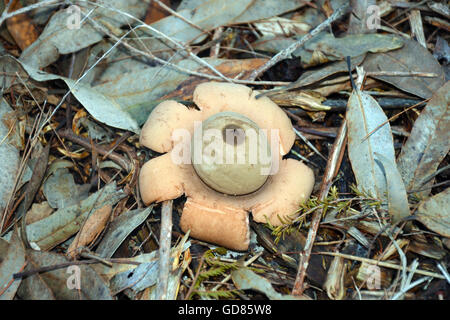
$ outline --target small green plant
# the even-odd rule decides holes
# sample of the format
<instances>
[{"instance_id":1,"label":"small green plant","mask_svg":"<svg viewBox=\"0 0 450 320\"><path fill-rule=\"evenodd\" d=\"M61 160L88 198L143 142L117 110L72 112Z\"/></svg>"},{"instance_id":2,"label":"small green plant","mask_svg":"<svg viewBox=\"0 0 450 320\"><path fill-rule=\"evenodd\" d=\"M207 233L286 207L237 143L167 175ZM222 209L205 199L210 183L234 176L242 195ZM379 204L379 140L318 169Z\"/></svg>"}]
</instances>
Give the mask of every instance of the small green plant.
<instances>
[{"instance_id":1,"label":"small green plant","mask_svg":"<svg viewBox=\"0 0 450 320\"><path fill-rule=\"evenodd\" d=\"M279 218L282 223L282 225L275 227L268 222L267 227L271 229L272 233L275 237L275 243L279 242L280 239L296 230L301 229L305 222L307 217L320 209L324 218L328 212L333 211L337 216L342 218L360 214L356 207L363 208L372 207L379 209L381 205L381 201L357 189L355 185L351 186L353 198L343 197L337 192L337 188L333 186L325 199L321 200L313 196L304 203L300 205L299 209L288 219L283 219Z\"/></svg>"},{"instance_id":2,"label":"small green plant","mask_svg":"<svg viewBox=\"0 0 450 320\"><path fill-rule=\"evenodd\" d=\"M225 289L210 291L212 290L197 290L203 282L212 278L221 277L227 276L229 272L238 268L239 266L237 262L225 262L220 260L220 256L226 254L227 250L223 248L217 248L206 251L203 255L203 260L205 263L206 268L203 268L200 272L195 283L193 284L194 288L192 295L196 294L203 297L208 297L212 299L223 298L233 298L238 290L225 290Z\"/></svg>"}]
</instances>

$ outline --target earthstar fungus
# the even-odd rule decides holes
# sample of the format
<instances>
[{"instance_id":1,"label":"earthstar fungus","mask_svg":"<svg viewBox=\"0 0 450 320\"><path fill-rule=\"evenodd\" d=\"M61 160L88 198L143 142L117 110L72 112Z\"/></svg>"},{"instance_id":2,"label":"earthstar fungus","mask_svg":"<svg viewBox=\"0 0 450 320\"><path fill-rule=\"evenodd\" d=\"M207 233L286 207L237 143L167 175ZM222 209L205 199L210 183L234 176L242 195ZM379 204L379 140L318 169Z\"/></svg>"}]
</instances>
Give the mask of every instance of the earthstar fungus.
<instances>
[{"instance_id":1,"label":"earthstar fungus","mask_svg":"<svg viewBox=\"0 0 450 320\"><path fill-rule=\"evenodd\" d=\"M190 109L175 101L164 101L153 110L142 129L140 140L141 144L155 151L164 154L146 162L141 169L139 180L140 191L143 202L147 204L178 198L184 194L187 198L180 221L180 226L185 233L189 230L192 237L236 250L247 250L250 239L248 212L252 213L254 221L263 223L268 222L276 226L281 224L280 218L294 217L299 205L310 196L314 183L314 176L312 170L302 163L293 159L282 159L283 155L287 154L295 141L295 135L291 122L284 112L266 96L255 100L257 92L245 86L227 83L207 82L197 86L193 95L193 100L198 109ZM230 150L234 152L230 158L226 158ZM256 151L258 156L252 158Z\"/></svg>"}]
</instances>

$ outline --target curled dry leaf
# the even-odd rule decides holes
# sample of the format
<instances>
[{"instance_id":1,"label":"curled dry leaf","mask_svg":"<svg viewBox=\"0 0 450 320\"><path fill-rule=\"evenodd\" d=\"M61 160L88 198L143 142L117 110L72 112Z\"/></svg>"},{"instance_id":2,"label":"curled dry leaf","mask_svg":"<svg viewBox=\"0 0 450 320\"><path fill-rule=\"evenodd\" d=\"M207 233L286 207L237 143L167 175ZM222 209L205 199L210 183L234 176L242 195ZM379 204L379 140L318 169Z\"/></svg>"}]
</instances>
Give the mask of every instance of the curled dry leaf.
<instances>
[{"instance_id":1,"label":"curled dry leaf","mask_svg":"<svg viewBox=\"0 0 450 320\"><path fill-rule=\"evenodd\" d=\"M333 300L342 300L345 296L345 292L344 279L346 272L345 268L346 264L344 258L336 256L333 260L328 271L327 278L324 284L324 288L326 291L329 298Z\"/></svg>"},{"instance_id":2,"label":"curled dry leaf","mask_svg":"<svg viewBox=\"0 0 450 320\"><path fill-rule=\"evenodd\" d=\"M428 228L433 231L443 236L450 238L450 188L447 188L442 192L422 202L417 209L416 214L417 220L424 224Z\"/></svg>"},{"instance_id":3,"label":"curled dry leaf","mask_svg":"<svg viewBox=\"0 0 450 320\"><path fill-rule=\"evenodd\" d=\"M134 22L134 19L115 11L85 3L81 3L84 15L92 9L87 20L78 27L75 26L74 16L75 12L73 7L61 10L54 14L37 40L25 50L22 53L20 60L25 63L37 69L43 68L56 61L61 54L68 54L88 47L102 40L104 35L95 29L89 19L100 20L102 24L108 24L109 27L119 27L125 24ZM147 5L146 3L138 0L110 0L107 7L117 9L129 13L130 15L139 17L144 15Z\"/></svg>"},{"instance_id":4,"label":"curled dry leaf","mask_svg":"<svg viewBox=\"0 0 450 320\"><path fill-rule=\"evenodd\" d=\"M274 300L303 300L308 299L304 296L300 296L300 297L288 295L284 295L279 293L273 288L271 283L265 278L257 274L251 270L247 268L240 268L232 272L231 277L237 289L242 290L247 290L249 289L258 291L266 295L269 299Z\"/></svg>"},{"instance_id":5,"label":"curled dry leaf","mask_svg":"<svg viewBox=\"0 0 450 320\"><path fill-rule=\"evenodd\" d=\"M390 215L392 218L392 223L395 223L400 220L409 216L410 214L408 200L406 190L403 181L396 164L395 161L392 161L383 155L381 154L375 153L376 158L375 161L381 166L386 178L388 210Z\"/></svg>"},{"instance_id":6,"label":"curled dry leaf","mask_svg":"<svg viewBox=\"0 0 450 320\"><path fill-rule=\"evenodd\" d=\"M78 233L67 250L67 254L72 258L75 258L77 255L77 249L87 245L94 241L104 228L111 214L112 210L112 205L108 204L98 209L90 215L84 223L83 227Z\"/></svg>"},{"instance_id":7,"label":"curled dry leaf","mask_svg":"<svg viewBox=\"0 0 450 320\"><path fill-rule=\"evenodd\" d=\"M433 179L426 181L437 169L439 165L449 151L450 147L449 140L450 142L450 82L448 82L436 92L416 120L407 142L402 148L398 161L398 167L405 184L407 190L412 191L421 190L421 195L426 196L431 191L430 187L433 183Z\"/></svg>"}]
</instances>

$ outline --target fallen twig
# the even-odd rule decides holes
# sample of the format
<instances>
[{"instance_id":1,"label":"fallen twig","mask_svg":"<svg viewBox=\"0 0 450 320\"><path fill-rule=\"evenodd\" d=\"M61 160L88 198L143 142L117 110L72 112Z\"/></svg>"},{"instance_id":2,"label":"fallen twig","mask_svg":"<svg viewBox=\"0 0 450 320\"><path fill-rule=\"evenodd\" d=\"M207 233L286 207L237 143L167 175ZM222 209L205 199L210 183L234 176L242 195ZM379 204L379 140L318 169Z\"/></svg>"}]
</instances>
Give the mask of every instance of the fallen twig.
<instances>
[{"instance_id":1,"label":"fallen twig","mask_svg":"<svg viewBox=\"0 0 450 320\"><path fill-rule=\"evenodd\" d=\"M319 195L319 200L323 201L327 196L332 184L332 181L340 165L345 148L346 141L347 125L346 121L344 120L341 126L331 152L331 154L328 160ZM294 286L291 294L300 296L303 294L304 286L303 285L311 254L313 245L316 237L323 213L323 209L314 211L310 227L304 248L300 254L299 265Z\"/></svg>"},{"instance_id":2,"label":"fallen twig","mask_svg":"<svg viewBox=\"0 0 450 320\"><path fill-rule=\"evenodd\" d=\"M320 24L310 32L304 36L298 41L291 45L287 48L279 52L263 65L254 71L248 78L248 80L254 80L260 75L273 66L279 62L290 57L293 52L305 44L309 40L318 34L327 27L333 22L342 16L346 11L348 7L348 3L335 11L330 17Z\"/></svg>"},{"instance_id":3,"label":"fallen twig","mask_svg":"<svg viewBox=\"0 0 450 320\"><path fill-rule=\"evenodd\" d=\"M159 275L157 283L156 294L156 298L160 300L167 300L167 290L169 277L171 268L170 263L171 242L172 226L172 206L173 200L163 201L161 212L161 226L160 237L159 260Z\"/></svg>"}]
</instances>

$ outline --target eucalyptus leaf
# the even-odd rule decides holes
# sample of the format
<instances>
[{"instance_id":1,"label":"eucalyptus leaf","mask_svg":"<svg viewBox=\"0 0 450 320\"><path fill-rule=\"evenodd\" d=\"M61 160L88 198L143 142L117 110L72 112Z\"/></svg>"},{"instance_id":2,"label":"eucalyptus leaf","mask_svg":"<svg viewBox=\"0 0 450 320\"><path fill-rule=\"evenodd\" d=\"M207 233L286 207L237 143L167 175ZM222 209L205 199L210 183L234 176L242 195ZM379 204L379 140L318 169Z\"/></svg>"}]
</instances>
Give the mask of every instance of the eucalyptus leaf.
<instances>
[{"instance_id":1,"label":"eucalyptus leaf","mask_svg":"<svg viewBox=\"0 0 450 320\"><path fill-rule=\"evenodd\" d=\"M349 35L338 38L327 32L323 32L305 43L306 44L292 53L293 57L300 57L303 67L308 67L321 64L327 62L341 60L348 56L353 57L360 56L369 52L375 53L382 52L386 52L403 47L403 40L398 36L379 34L371 34ZM256 41L252 45L254 49L277 53L301 39L301 36L290 38L265 36Z\"/></svg>"},{"instance_id":2,"label":"eucalyptus leaf","mask_svg":"<svg viewBox=\"0 0 450 320\"><path fill-rule=\"evenodd\" d=\"M392 134L388 120L384 112L375 99L360 90L356 89L352 93L348 101L346 118L348 122L348 148L349 156L352 167L357 183L359 189L379 199L387 200L386 196L387 188L386 179L383 171L375 160L375 153L384 156L385 160L395 164L395 154Z\"/></svg>"},{"instance_id":3,"label":"eucalyptus leaf","mask_svg":"<svg viewBox=\"0 0 450 320\"><path fill-rule=\"evenodd\" d=\"M113 205L126 196L122 190L117 190L115 182L105 186L101 189L87 198L83 200L78 204L63 208L56 211L48 217L31 224L26 227L29 243L33 242L42 250L48 250L69 238L79 230L83 222L91 213L107 204Z\"/></svg>"},{"instance_id":4,"label":"eucalyptus leaf","mask_svg":"<svg viewBox=\"0 0 450 320\"><path fill-rule=\"evenodd\" d=\"M422 201L419 206L415 214L417 220L424 224L428 228L433 231L443 236L450 238L450 188L448 188L443 191L426 200Z\"/></svg>"},{"instance_id":5,"label":"eucalyptus leaf","mask_svg":"<svg viewBox=\"0 0 450 320\"><path fill-rule=\"evenodd\" d=\"M51 291L45 290L49 300L53 297L60 300L113 300L108 285L97 273L90 265L77 265L75 266L69 266L65 268L60 268L42 273L39 276L40 287L45 286ZM26 270L36 269L54 265L66 264L70 261L63 255L52 252L47 252L37 251L29 249L26 254L29 265ZM33 275L30 277L36 277L39 275Z\"/></svg>"},{"instance_id":6,"label":"eucalyptus leaf","mask_svg":"<svg viewBox=\"0 0 450 320\"><path fill-rule=\"evenodd\" d=\"M392 223L395 223L400 220L409 216L410 214L407 193L401 176L396 165L395 160L388 158L381 154L375 153L375 161L381 166L386 178L387 192L388 209L389 213L392 218Z\"/></svg>"},{"instance_id":7,"label":"eucalyptus leaf","mask_svg":"<svg viewBox=\"0 0 450 320\"><path fill-rule=\"evenodd\" d=\"M422 196L428 195L431 190L430 187L433 183L433 179L425 180L436 171L439 165L450 150L450 91L450 82L448 82L436 92L416 120L406 143L402 148L398 161L398 167L405 184L408 191L419 191Z\"/></svg>"},{"instance_id":8,"label":"eucalyptus leaf","mask_svg":"<svg viewBox=\"0 0 450 320\"><path fill-rule=\"evenodd\" d=\"M44 182L43 189L44 194L46 197L49 205L53 208L62 208L70 206L76 204L88 196L88 192L90 188L90 184L82 185L76 185L72 174L65 168L63 168L58 170L53 174Z\"/></svg>"},{"instance_id":9,"label":"eucalyptus leaf","mask_svg":"<svg viewBox=\"0 0 450 320\"><path fill-rule=\"evenodd\" d=\"M110 258L114 253L120 245L126 238L129 234L145 221L152 211L154 205L152 205L144 209L140 209L132 210L126 212L122 214L118 217L114 219L105 235L104 236L96 251L97 255L98 255L104 258Z\"/></svg>"},{"instance_id":10,"label":"eucalyptus leaf","mask_svg":"<svg viewBox=\"0 0 450 320\"><path fill-rule=\"evenodd\" d=\"M143 16L147 7L146 3L139 0L109 0L105 5L116 10L110 10L103 6L100 7L89 4L85 1L81 1L78 4L82 6L83 14L79 10L80 7L70 7L58 11L51 17L45 28L37 40L22 52L20 60L34 68L39 69L43 68L56 61L61 54L67 54L78 51L102 40L104 36L102 33L96 30L89 20L92 19L101 24L117 27L133 22L135 20L117 11L122 11L138 18ZM86 13L92 11L89 15L89 19L83 19ZM98 3L102 6L102 1Z\"/></svg>"},{"instance_id":11,"label":"eucalyptus leaf","mask_svg":"<svg viewBox=\"0 0 450 320\"><path fill-rule=\"evenodd\" d=\"M21 239L19 237L18 229L14 229L8 248L5 255L1 257L0 264L0 300L12 300L14 297L19 286L21 282L21 279L13 279L13 274L17 273L21 271L25 264L25 250L22 243Z\"/></svg>"},{"instance_id":12,"label":"eucalyptus leaf","mask_svg":"<svg viewBox=\"0 0 450 320\"><path fill-rule=\"evenodd\" d=\"M300 297L285 295L281 294L275 291L270 282L265 278L257 274L251 270L247 268L240 268L233 271L231 277L237 289L242 290L247 290L249 289L258 291L266 295L269 299L274 300L304 300Z\"/></svg>"},{"instance_id":13,"label":"eucalyptus leaf","mask_svg":"<svg viewBox=\"0 0 450 320\"><path fill-rule=\"evenodd\" d=\"M4 212L14 187L15 180L18 173L20 161L20 156L19 151L16 147L9 143L8 136L10 130L3 121L5 116L12 111L6 100L2 98L0 102L0 212Z\"/></svg>"},{"instance_id":14,"label":"eucalyptus leaf","mask_svg":"<svg viewBox=\"0 0 450 320\"><path fill-rule=\"evenodd\" d=\"M444 85L445 81L445 76L443 68L428 50L420 45L417 41L407 39L403 39L404 45L402 48L388 52L382 52L368 55L363 64L365 72L377 72L381 71L394 72L411 72L434 73L438 77L402 76L380 76L374 75L373 77L391 84L400 89L415 95L426 99L431 97L433 93Z\"/></svg>"}]
</instances>

